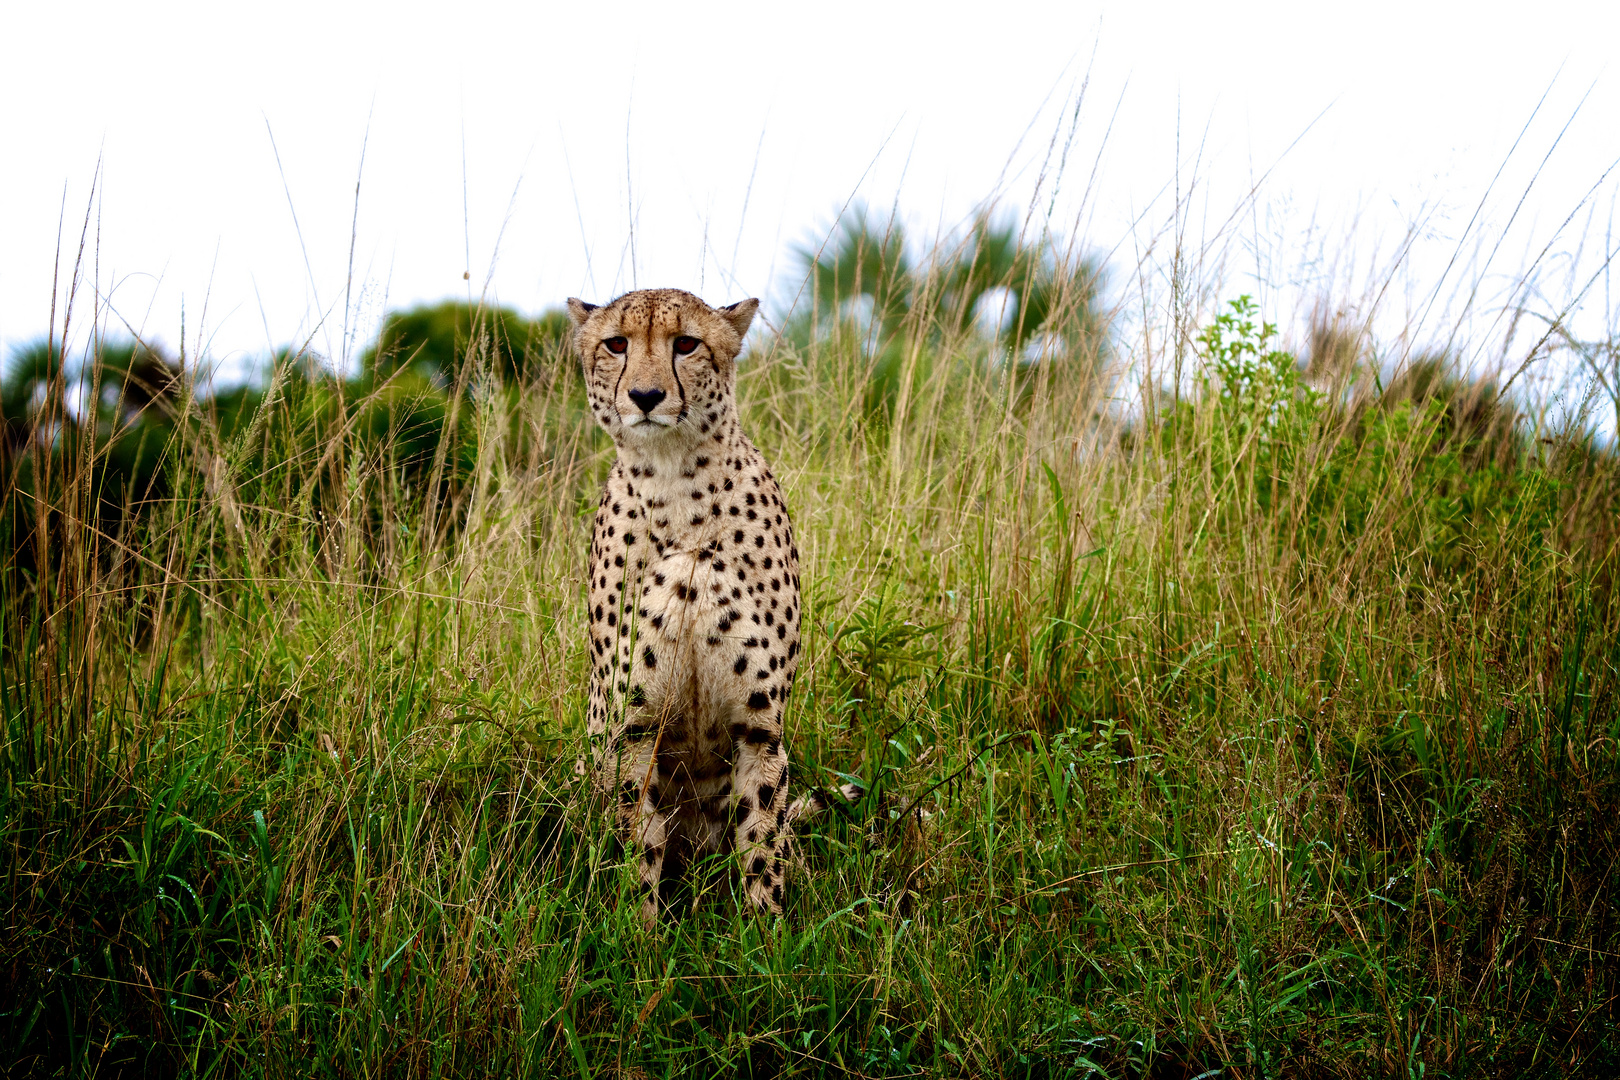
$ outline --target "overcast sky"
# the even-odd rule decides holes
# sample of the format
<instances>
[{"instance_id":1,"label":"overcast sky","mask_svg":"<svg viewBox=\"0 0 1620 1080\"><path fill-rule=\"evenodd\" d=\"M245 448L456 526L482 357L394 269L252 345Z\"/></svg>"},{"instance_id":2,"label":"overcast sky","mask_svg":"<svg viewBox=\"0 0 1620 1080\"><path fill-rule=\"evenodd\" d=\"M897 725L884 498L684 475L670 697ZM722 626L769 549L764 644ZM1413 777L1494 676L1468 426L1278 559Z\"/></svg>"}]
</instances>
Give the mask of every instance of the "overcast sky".
<instances>
[{"instance_id":1,"label":"overcast sky","mask_svg":"<svg viewBox=\"0 0 1620 1080\"><path fill-rule=\"evenodd\" d=\"M1019 215L1030 206L1111 259L1117 288L1142 264L1162 276L1177 185L1196 191L1184 232L1190 247L1224 256L1222 291L1255 291L1290 328L1326 281L1360 304L1372 279L1396 282L1378 300L1384 325L1443 339L1474 279L1496 288L1533 263L1551 309L1601 265L1615 186L1598 182L1620 153L1620 74L1603 67L1620 33L1620 4L1535 4L884 3L748 4L4 4L0 13L0 352L45 333L60 234L59 304L90 206L89 274L113 325L208 355L228 373L249 370L278 345L305 339L331 357L362 347L385 309L472 292L535 313L575 293L599 301L634 286L683 285L718 303L757 294L779 312L797 288L791 245L817 241L851 198L900 210L920 239L960 226L986 200ZM1040 163L1078 114L1067 166L1055 196ZM1598 333L1613 310L1596 280L1582 324ZM1405 274L1386 271L1407 226L1418 226ZM81 326L94 294L77 296Z\"/></svg>"}]
</instances>

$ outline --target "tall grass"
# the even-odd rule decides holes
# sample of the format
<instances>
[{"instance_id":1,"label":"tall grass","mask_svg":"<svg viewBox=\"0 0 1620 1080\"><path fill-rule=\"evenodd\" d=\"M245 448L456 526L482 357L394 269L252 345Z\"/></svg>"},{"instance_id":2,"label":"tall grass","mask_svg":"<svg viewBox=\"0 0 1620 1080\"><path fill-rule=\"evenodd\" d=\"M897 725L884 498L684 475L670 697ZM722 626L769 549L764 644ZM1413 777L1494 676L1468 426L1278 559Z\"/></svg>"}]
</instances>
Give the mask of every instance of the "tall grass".
<instances>
[{"instance_id":1,"label":"tall grass","mask_svg":"<svg viewBox=\"0 0 1620 1080\"><path fill-rule=\"evenodd\" d=\"M1616 460L1576 434L1537 430L1493 392L1446 367L1386 385L1362 341L1323 338L1306 373L1249 302L1168 313L1196 336L1123 340L1090 314L1061 346L1005 348L963 311L961 251L942 251L915 271L905 312L881 332L833 304L826 318L754 344L739 383L746 424L782 477L804 552L807 650L789 720L795 784L861 777L871 797L804 830L804 868L777 923L749 915L716 871L689 915L643 930L602 803L574 768L583 742L582 574L591 510L612 450L583 413L576 363L548 340L503 384L490 334L474 335L439 438L412 441L429 388L395 379L354 391L279 367L257 407L227 416L205 398L178 396L162 494L109 527L91 484L98 443L27 445L31 482L9 488L7 567L0 606L0 837L4 840L0 1026L9 1067L43 1074L382 1075L1499 1076L1606 1073L1617 1067L1620 609L1614 587ZM1146 408L1121 412L1107 400L1136 387ZM1178 361L1197 374L1158 396Z\"/></svg>"}]
</instances>

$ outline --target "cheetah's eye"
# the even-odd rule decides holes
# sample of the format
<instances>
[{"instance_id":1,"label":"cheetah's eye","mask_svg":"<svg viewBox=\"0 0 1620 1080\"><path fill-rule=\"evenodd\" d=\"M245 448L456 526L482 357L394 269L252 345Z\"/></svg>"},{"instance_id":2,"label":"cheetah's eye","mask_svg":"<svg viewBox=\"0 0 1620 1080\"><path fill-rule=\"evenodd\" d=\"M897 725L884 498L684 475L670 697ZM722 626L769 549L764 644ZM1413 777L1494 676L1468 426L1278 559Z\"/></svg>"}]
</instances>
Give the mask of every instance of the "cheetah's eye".
<instances>
[{"instance_id":1,"label":"cheetah's eye","mask_svg":"<svg viewBox=\"0 0 1620 1080\"><path fill-rule=\"evenodd\" d=\"M613 353L617 355L623 355L627 348L627 339L622 336L614 336L604 340L603 344Z\"/></svg>"},{"instance_id":2,"label":"cheetah's eye","mask_svg":"<svg viewBox=\"0 0 1620 1080\"><path fill-rule=\"evenodd\" d=\"M692 337L683 335L675 338L673 344L674 350L677 354L684 355L690 354L695 350L699 343L697 339Z\"/></svg>"}]
</instances>

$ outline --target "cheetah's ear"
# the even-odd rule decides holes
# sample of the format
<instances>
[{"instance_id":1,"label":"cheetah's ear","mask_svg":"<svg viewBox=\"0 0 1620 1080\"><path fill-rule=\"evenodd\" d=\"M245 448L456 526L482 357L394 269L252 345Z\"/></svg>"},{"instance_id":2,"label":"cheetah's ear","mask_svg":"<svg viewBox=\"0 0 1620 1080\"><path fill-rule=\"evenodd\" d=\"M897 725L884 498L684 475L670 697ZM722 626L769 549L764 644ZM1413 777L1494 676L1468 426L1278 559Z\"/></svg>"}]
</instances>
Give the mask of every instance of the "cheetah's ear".
<instances>
[{"instance_id":1,"label":"cheetah's ear","mask_svg":"<svg viewBox=\"0 0 1620 1080\"><path fill-rule=\"evenodd\" d=\"M566 302L569 317L575 329L580 328L592 312L596 310L599 305L587 303L575 297L569 297Z\"/></svg>"},{"instance_id":2,"label":"cheetah's ear","mask_svg":"<svg viewBox=\"0 0 1620 1080\"><path fill-rule=\"evenodd\" d=\"M744 338L759 307L759 299L750 298L718 309L718 313L730 324L737 334L739 341Z\"/></svg>"}]
</instances>

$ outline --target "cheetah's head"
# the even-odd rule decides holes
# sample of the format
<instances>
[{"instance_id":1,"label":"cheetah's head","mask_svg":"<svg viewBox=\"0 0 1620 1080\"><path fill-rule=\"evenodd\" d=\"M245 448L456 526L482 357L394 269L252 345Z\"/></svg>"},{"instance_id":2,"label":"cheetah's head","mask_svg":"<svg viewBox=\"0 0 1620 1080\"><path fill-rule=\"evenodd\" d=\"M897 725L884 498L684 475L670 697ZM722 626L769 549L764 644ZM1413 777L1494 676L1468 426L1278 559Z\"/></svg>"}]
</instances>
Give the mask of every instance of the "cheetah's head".
<instances>
[{"instance_id":1,"label":"cheetah's head","mask_svg":"<svg viewBox=\"0 0 1620 1080\"><path fill-rule=\"evenodd\" d=\"M575 329L574 342L582 361L592 412L616 442L640 444L675 439L682 441L703 439L734 410L735 359L758 306L757 298L714 309L692 293L673 289L632 291L604 305L593 305L571 297L566 304Z\"/></svg>"}]
</instances>

